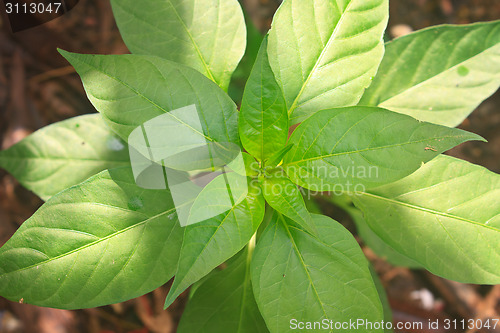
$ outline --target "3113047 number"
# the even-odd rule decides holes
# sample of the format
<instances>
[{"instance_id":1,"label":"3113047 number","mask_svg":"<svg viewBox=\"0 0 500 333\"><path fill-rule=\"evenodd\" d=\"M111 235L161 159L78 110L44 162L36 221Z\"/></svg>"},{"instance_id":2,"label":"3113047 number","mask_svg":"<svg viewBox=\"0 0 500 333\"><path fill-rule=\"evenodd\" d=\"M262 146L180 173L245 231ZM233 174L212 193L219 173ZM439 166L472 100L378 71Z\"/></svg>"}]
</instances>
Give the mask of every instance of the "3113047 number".
<instances>
[{"instance_id":1,"label":"3113047 number","mask_svg":"<svg viewBox=\"0 0 500 333\"><path fill-rule=\"evenodd\" d=\"M59 13L62 7L62 3L47 3L49 4L42 3L38 3L35 2L31 3L25 3L21 4L17 3L6 3L6 14L32 14Z\"/></svg>"}]
</instances>

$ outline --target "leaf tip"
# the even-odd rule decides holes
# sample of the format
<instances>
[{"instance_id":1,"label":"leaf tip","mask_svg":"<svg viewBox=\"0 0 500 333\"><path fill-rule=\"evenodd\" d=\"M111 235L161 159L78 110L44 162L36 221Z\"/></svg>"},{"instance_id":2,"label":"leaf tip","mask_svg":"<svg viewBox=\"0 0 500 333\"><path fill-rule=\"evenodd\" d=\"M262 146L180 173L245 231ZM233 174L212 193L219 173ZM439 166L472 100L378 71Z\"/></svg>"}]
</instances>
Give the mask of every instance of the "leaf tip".
<instances>
[{"instance_id":1,"label":"leaf tip","mask_svg":"<svg viewBox=\"0 0 500 333\"><path fill-rule=\"evenodd\" d=\"M57 48L57 51L72 65L74 65L74 61L78 59L77 56L82 54L67 51L60 48Z\"/></svg>"},{"instance_id":2,"label":"leaf tip","mask_svg":"<svg viewBox=\"0 0 500 333\"><path fill-rule=\"evenodd\" d=\"M477 134L470 132L468 132L469 136L469 141L475 141L488 142L485 138Z\"/></svg>"},{"instance_id":3,"label":"leaf tip","mask_svg":"<svg viewBox=\"0 0 500 333\"><path fill-rule=\"evenodd\" d=\"M183 291L179 292L178 290L180 290L177 288L176 279L174 279L174 281L166 297L164 305L164 310L165 310L170 306L173 304L176 299L181 293Z\"/></svg>"},{"instance_id":4,"label":"leaf tip","mask_svg":"<svg viewBox=\"0 0 500 333\"><path fill-rule=\"evenodd\" d=\"M171 293L169 292L165 300L165 304L164 305L163 310L165 310L174 302L176 298L175 296L171 296Z\"/></svg>"},{"instance_id":5,"label":"leaf tip","mask_svg":"<svg viewBox=\"0 0 500 333\"><path fill-rule=\"evenodd\" d=\"M475 133L467 131L460 129L453 129L458 131L461 132L460 135L462 142L473 141L489 142L486 139L479 135Z\"/></svg>"},{"instance_id":6,"label":"leaf tip","mask_svg":"<svg viewBox=\"0 0 500 333\"><path fill-rule=\"evenodd\" d=\"M60 48L57 48L57 51L71 64L72 64L71 58L72 60L73 56L74 53L64 50Z\"/></svg>"},{"instance_id":7,"label":"leaf tip","mask_svg":"<svg viewBox=\"0 0 500 333\"><path fill-rule=\"evenodd\" d=\"M478 141L479 141L483 142L488 143L488 140L483 137L478 135L479 139L478 137Z\"/></svg>"},{"instance_id":8,"label":"leaf tip","mask_svg":"<svg viewBox=\"0 0 500 333\"><path fill-rule=\"evenodd\" d=\"M59 53L60 54L64 57L66 58L68 54L69 56L70 52L67 51L60 48L57 48L57 50Z\"/></svg>"}]
</instances>

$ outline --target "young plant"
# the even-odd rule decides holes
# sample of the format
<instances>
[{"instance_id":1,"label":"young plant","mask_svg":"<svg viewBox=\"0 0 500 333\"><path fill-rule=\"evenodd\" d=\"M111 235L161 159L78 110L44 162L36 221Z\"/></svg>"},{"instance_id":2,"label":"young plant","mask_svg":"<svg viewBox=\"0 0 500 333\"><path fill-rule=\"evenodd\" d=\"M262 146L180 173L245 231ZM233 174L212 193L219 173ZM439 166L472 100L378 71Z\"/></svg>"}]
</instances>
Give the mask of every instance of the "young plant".
<instances>
[{"instance_id":1,"label":"young plant","mask_svg":"<svg viewBox=\"0 0 500 333\"><path fill-rule=\"evenodd\" d=\"M81 116L46 127L0 154L0 165L46 202L0 250L0 294L8 299L48 307L71 309L94 307L124 301L146 293L175 278L165 303L165 308L194 283L178 332L287 332L309 328L333 332L341 325L359 319L374 324L389 321L385 328L390 331L390 314L382 292L356 240L342 225L328 217L309 213L302 195L310 191L334 193L333 200L353 214L365 239L403 264L422 267L442 277L468 283L500 284L500 177L482 167L440 154L465 141L484 139L454 127L500 86L500 21L462 26L439 26L419 31L383 45L383 37L388 18L388 0L354 0L339 2L328 0L285 0L274 17L271 30L263 40L245 88L240 110L227 94L231 76L245 52L246 32L242 10L236 0L184 0L158 1L112 0L114 15L131 55L85 55L60 51L80 75L89 98L100 114ZM187 181L179 189L193 191L196 195L179 206L176 183L170 182L172 173L188 181L195 170L222 173L203 188ZM133 160L138 156L160 170L161 178L143 178ZM142 145L135 141L148 131L155 129L154 139ZM188 147L204 148L210 158L199 159ZM379 330L360 324L358 332L374 332ZM227 260L226 269L214 270Z\"/></svg>"}]
</instances>

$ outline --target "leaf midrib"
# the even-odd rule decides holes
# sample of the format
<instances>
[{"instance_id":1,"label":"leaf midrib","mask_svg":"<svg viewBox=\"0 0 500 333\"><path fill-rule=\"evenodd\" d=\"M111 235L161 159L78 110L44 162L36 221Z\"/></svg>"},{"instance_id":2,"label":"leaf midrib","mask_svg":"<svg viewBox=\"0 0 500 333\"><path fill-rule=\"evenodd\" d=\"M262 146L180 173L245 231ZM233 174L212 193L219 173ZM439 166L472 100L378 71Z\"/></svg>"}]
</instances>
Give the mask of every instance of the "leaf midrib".
<instances>
[{"instance_id":1,"label":"leaf midrib","mask_svg":"<svg viewBox=\"0 0 500 333\"><path fill-rule=\"evenodd\" d=\"M433 209L427 208L413 204L406 203L401 201L374 194L372 193L364 192L361 194L377 199L388 202L393 204L402 206L407 207L411 209L417 210L435 215L441 216L453 219L475 225L484 228L500 233L500 229L475 221L462 217L438 211Z\"/></svg>"},{"instance_id":2,"label":"leaf midrib","mask_svg":"<svg viewBox=\"0 0 500 333\"><path fill-rule=\"evenodd\" d=\"M296 218L291 217L293 216L287 216L301 225L305 230L313 235L317 235L317 231L312 223L312 218L306 208L305 205L301 207L305 209L304 213L299 212L293 204L288 200L291 196L284 196L281 191L277 196L281 198L285 205L294 213ZM285 189L287 184L292 185L295 190L297 186L291 182L292 181L288 182L284 179L281 183ZM274 187L275 184L278 185L280 184L278 180L277 183L268 180L264 182L270 185L268 186ZM298 189L293 193L299 200L303 200L303 199ZM286 216L288 215L276 209L280 213ZM272 190L271 193L275 193ZM301 221L297 221L298 218Z\"/></svg>"},{"instance_id":3,"label":"leaf midrib","mask_svg":"<svg viewBox=\"0 0 500 333\"><path fill-rule=\"evenodd\" d=\"M288 166L304 162L318 160L331 157L355 154L367 151L373 151L383 149L398 147L405 146L405 145L423 143L429 141L431 142L437 140L441 139L458 138L465 138L467 137L458 135L456 136L445 136L420 140L383 146L378 147L368 148L352 151L343 152L318 156L307 159L303 159L285 164L284 166Z\"/></svg>"},{"instance_id":4,"label":"leaf midrib","mask_svg":"<svg viewBox=\"0 0 500 333\"><path fill-rule=\"evenodd\" d=\"M205 70L209 76L209 79L218 84L219 84L215 79L205 60L202 55L198 45L195 41L194 38L182 19L174 5L171 0L168 0L168 1L172 8L176 16L190 39L197 53L197 54L201 61L203 66L204 66Z\"/></svg>"},{"instance_id":5,"label":"leaf midrib","mask_svg":"<svg viewBox=\"0 0 500 333\"><path fill-rule=\"evenodd\" d=\"M186 32L205 70L208 75L208 78L214 82L218 83L213 76L213 72L209 69L208 65L202 55L198 45L195 41L194 38L182 19L171 0L167 0L172 8L175 15L182 26ZM160 29L146 20L136 15L132 11L132 15L137 19L158 30ZM121 5L120 1L114 1L115 4ZM181 40L178 36L172 34L170 35ZM127 11L127 10L122 7L123 10ZM165 30L161 32L166 33Z\"/></svg>"},{"instance_id":6,"label":"leaf midrib","mask_svg":"<svg viewBox=\"0 0 500 333\"><path fill-rule=\"evenodd\" d=\"M90 247L112 238L123 233L145 224L166 214L174 212L176 208L171 209L151 217L145 220L123 229L109 235L100 239L70 251L32 265L2 274L0 274L0 278L9 274L13 274L22 271L30 269L38 266L47 264L51 262L62 258Z\"/></svg>"},{"instance_id":7,"label":"leaf midrib","mask_svg":"<svg viewBox=\"0 0 500 333\"><path fill-rule=\"evenodd\" d=\"M389 103L393 100L397 100L401 96L412 91L416 90L427 83L432 80L448 74L459 67L464 65L465 63L472 62L478 58L482 56L493 49L498 48L500 49L500 43L498 43L482 51L474 56L467 59L458 63L457 64L422 81L417 84L412 86L407 89L400 92L382 101L379 101L377 105L382 107L384 104Z\"/></svg>"},{"instance_id":8,"label":"leaf midrib","mask_svg":"<svg viewBox=\"0 0 500 333\"><path fill-rule=\"evenodd\" d=\"M215 140L211 138L200 132L171 113L144 95L117 77L111 75L105 72L99 68L88 62L83 61L75 57L70 53L67 53L79 62L83 63L97 71L102 74L118 82L138 96L142 98L154 106L165 114L169 115L177 121L200 135L210 142L214 142ZM163 74L157 66L148 59L143 59L155 67L163 77Z\"/></svg>"},{"instance_id":9,"label":"leaf midrib","mask_svg":"<svg viewBox=\"0 0 500 333\"><path fill-rule=\"evenodd\" d=\"M306 80L303 84L298 94L288 112L289 117L297 107L298 102L300 98L316 70L317 70L322 60L330 46L336 38L338 33L339 28L342 24L346 16L345 14L350 10L351 6L356 0L351 0L347 6L344 12L342 13L339 21L335 27L328 41L315 63L314 67L310 72Z\"/></svg>"},{"instance_id":10,"label":"leaf midrib","mask_svg":"<svg viewBox=\"0 0 500 333\"><path fill-rule=\"evenodd\" d=\"M230 210L228 210L222 221L220 223L215 229L213 233L205 244L203 248L196 257L194 261L190 267L183 276L181 281L176 285L174 284L169 292L165 301L166 304L173 302L174 298L169 300L169 295L175 295L177 298L179 291L179 285L184 289L183 284L185 284L186 277L192 272L192 269L201 258L201 254L205 253L205 250L214 239L217 234L231 214L232 214L237 206L238 205L234 205ZM176 277L179 272L178 270L176 273ZM182 255L182 249L181 252ZM175 284L175 279L174 282Z\"/></svg>"},{"instance_id":11,"label":"leaf midrib","mask_svg":"<svg viewBox=\"0 0 500 333\"><path fill-rule=\"evenodd\" d=\"M294 251L299 259L306 274L311 287L313 291L314 295L318 302L325 317L325 319L329 317L323 305L323 303L319 295L313 282L313 280L309 273L309 271L302 255L295 242L295 240L290 232L290 231L286 222L283 217L279 212L278 214L279 218L290 240L293 247Z\"/></svg>"}]
</instances>

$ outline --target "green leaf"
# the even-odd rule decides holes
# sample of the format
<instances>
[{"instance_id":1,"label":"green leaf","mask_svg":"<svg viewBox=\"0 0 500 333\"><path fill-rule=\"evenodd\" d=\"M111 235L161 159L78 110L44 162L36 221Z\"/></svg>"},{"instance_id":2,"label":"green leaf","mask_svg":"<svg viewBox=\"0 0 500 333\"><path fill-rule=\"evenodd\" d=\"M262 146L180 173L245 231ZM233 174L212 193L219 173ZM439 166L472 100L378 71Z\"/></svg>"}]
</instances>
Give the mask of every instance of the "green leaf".
<instances>
[{"instance_id":1,"label":"green leaf","mask_svg":"<svg viewBox=\"0 0 500 333\"><path fill-rule=\"evenodd\" d=\"M171 111L192 105L196 107L203 131L198 135L203 135L208 142L227 142L238 144L239 140L237 128L238 115L235 103L215 84L193 69L157 57L134 55L87 55L71 53L60 50L61 54L73 65L81 77L89 99L114 131L126 141L132 131L147 121ZM177 120L182 123L182 118ZM172 135L176 133L165 133Z\"/></svg>"},{"instance_id":2,"label":"green leaf","mask_svg":"<svg viewBox=\"0 0 500 333\"><path fill-rule=\"evenodd\" d=\"M237 0L171 0L161 1L149 0L137 2L136 0L112 0L113 12L122 36L130 51L136 54L154 55L189 66L197 70L218 84L226 91L232 74L244 53L246 45L246 31L243 13Z\"/></svg>"},{"instance_id":3,"label":"green leaf","mask_svg":"<svg viewBox=\"0 0 500 333\"><path fill-rule=\"evenodd\" d=\"M216 272L206 281L197 290L192 299L190 299L182 316L178 329L178 333L217 333L221 332L242 333L268 333L265 323L259 311L254 298L250 277L250 256L247 249L237 256L225 270Z\"/></svg>"},{"instance_id":4,"label":"green leaf","mask_svg":"<svg viewBox=\"0 0 500 333\"><path fill-rule=\"evenodd\" d=\"M386 243L372 231L366 222L363 216L363 213L353 205L352 201L348 195L343 195L333 194L329 199L332 203L347 212L354 222L358 233L364 243L374 251L376 255L384 259L394 266L399 266L417 269L422 267L420 264L396 251L391 246Z\"/></svg>"},{"instance_id":5,"label":"green leaf","mask_svg":"<svg viewBox=\"0 0 500 333\"><path fill-rule=\"evenodd\" d=\"M318 111L295 130L290 139L295 145L285 158L283 167L292 180L299 185L315 191L350 192L361 191L366 187L373 187L398 180L416 171L422 163L431 160L439 154L463 142L471 140L483 140L480 136L464 131L418 121L411 117L382 109L369 107L351 107Z\"/></svg>"},{"instance_id":6,"label":"green leaf","mask_svg":"<svg viewBox=\"0 0 500 333\"><path fill-rule=\"evenodd\" d=\"M218 273L219 271L218 269L214 269L214 270L193 284L192 284L190 288L189 287L188 301L192 299L194 295L202 285L214 275ZM183 315L184 317L184 312Z\"/></svg>"},{"instance_id":7,"label":"green leaf","mask_svg":"<svg viewBox=\"0 0 500 333\"><path fill-rule=\"evenodd\" d=\"M377 75L372 84L363 97L360 104L378 106L394 111L410 115L420 120L453 127L459 124L485 99L494 93L500 85L500 20L495 22L456 26L445 25L422 30L395 40L386 44L386 53Z\"/></svg>"},{"instance_id":8,"label":"green leaf","mask_svg":"<svg viewBox=\"0 0 500 333\"><path fill-rule=\"evenodd\" d=\"M246 85L240 112L239 125L240 138L244 148L252 155L260 161L264 162L285 146L288 138L288 118L286 106L282 91L276 81L268 60L267 51L267 36L262 43L256 62Z\"/></svg>"},{"instance_id":9,"label":"green leaf","mask_svg":"<svg viewBox=\"0 0 500 333\"><path fill-rule=\"evenodd\" d=\"M124 301L144 294L166 283L174 275L182 240L182 231L175 217L175 210L169 191L147 190L137 188L130 168L120 168L102 172L89 180L54 196L23 224L10 240L0 250L0 295L11 300L48 307L68 309L89 308Z\"/></svg>"},{"instance_id":10,"label":"green leaf","mask_svg":"<svg viewBox=\"0 0 500 333\"><path fill-rule=\"evenodd\" d=\"M248 193L248 188L247 177L245 177L236 173L225 173L218 176L209 183L199 194L191 207L187 224L190 225L203 221L231 210L235 206L242 202L246 197Z\"/></svg>"},{"instance_id":11,"label":"green leaf","mask_svg":"<svg viewBox=\"0 0 500 333\"><path fill-rule=\"evenodd\" d=\"M245 53L232 76L230 85L228 89L228 93L235 102L239 105L241 105L242 98L247 81L258 54L264 36L255 25L252 19L245 10L243 11L245 18L245 23L247 31L247 44Z\"/></svg>"},{"instance_id":12,"label":"green leaf","mask_svg":"<svg viewBox=\"0 0 500 333\"><path fill-rule=\"evenodd\" d=\"M500 176L491 172L484 168L452 157L441 156L426 164L411 176L394 183L353 196L354 203L364 212L368 224L380 237L398 251L418 262L434 274L456 281L479 284L500 284L500 208L498 201L500 190Z\"/></svg>"},{"instance_id":13,"label":"green leaf","mask_svg":"<svg viewBox=\"0 0 500 333\"><path fill-rule=\"evenodd\" d=\"M361 211L360 211L354 207L348 211L349 215L353 218L359 235L366 245L372 249L378 256L384 259L391 264L395 266L406 267L414 269L419 269L423 268L422 265L404 255L397 251L384 241L374 232L371 229L366 222Z\"/></svg>"},{"instance_id":14,"label":"green leaf","mask_svg":"<svg viewBox=\"0 0 500 333\"><path fill-rule=\"evenodd\" d=\"M302 322L347 322L362 318L370 322L380 322L384 315L377 291L369 270L367 261L353 236L339 224L326 216L314 215L313 219L318 230L319 239L291 225L281 215L276 214L273 220L257 243L252 264L252 283L256 301L270 331L274 333L293 332L293 319ZM338 332L334 329L325 329L321 332ZM361 332L377 332L374 330L357 330ZM320 331L317 327L314 331Z\"/></svg>"},{"instance_id":15,"label":"green leaf","mask_svg":"<svg viewBox=\"0 0 500 333\"><path fill-rule=\"evenodd\" d=\"M264 217L265 204L259 188L250 185L247 198L239 204L232 207L229 211L202 222L186 227L177 270L174 282L164 304L166 309L186 289L192 284L199 280L219 265L236 254L246 245L257 230Z\"/></svg>"},{"instance_id":16,"label":"green leaf","mask_svg":"<svg viewBox=\"0 0 500 333\"><path fill-rule=\"evenodd\" d=\"M388 298L387 294L381 281L375 270L371 264L369 267L372 278L374 282L383 308L384 318L384 322L389 323L393 323L393 319L392 310ZM384 332L389 333L394 333L393 329L386 327Z\"/></svg>"},{"instance_id":17,"label":"green leaf","mask_svg":"<svg viewBox=\"0 0 500 333\"><path fill-rule=\"evenodd\" d=\"M284 93L292 125L300 122L319 109L356 105L375 74L383 56L384 51L383 36L388 21L388 0L348 0L344 1L322 0L285 0L276 13L269 36L268 52L271 66Z\"/></svg>"},{"instance_id":18,"label":"green leaf","mask_svg":"<svg viewBox=\"0 0 500 333\"><path fill-rule=\"evenodd\" d=\"M279 173L266 176L262 184L262 191L267 203L274 209L299 224L303 228L315 236L317 231L312 220L311 215L307 209L303 198L296 184L291 181L284 175Z\"/></svg>"},{"instance_id":19,"label":"green leaf","mask_svg":"<svg viewBox=\"0 0 500 333\"><path fill-rule=\"evenodd\" d=\"M106 169L129 165L130 161L126 144L122 141L107 127L99 114L80 116L53 124L39 130L5 151L0 151L0 166L6 169L25 187L45 200L65 189L77 184Z\"/></svg>"}]
</instances>

